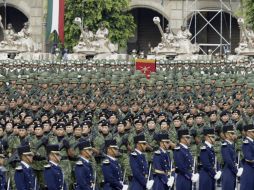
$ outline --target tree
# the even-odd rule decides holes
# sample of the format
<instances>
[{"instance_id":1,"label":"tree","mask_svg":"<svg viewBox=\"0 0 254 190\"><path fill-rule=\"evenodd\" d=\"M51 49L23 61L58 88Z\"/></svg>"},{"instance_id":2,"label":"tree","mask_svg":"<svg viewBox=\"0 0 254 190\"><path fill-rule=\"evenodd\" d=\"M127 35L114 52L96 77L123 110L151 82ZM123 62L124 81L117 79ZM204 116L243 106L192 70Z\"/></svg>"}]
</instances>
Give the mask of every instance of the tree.
<instances>
[{"instance_id":1,"label":"tree","mask_svg":"<svg viewBox=\"0 0 254 190\"><path fill-rule=\"evenodd\" d=\"M250 24L252 27L253 29L254 23L254 1L252 0L241 0L241 5L242 9L241 7L242 10L241 11L242 15L244 18L246 22L246 24Z\"/></svg>"},{"instance_id":2,"label":"tree","mask_svg":"<svg viewBox=\"0 0 254 190\"><path fill-rule=\"evenodd\" d=\"M84 25L88 26L89 30L96 32L100 23L103 22L110 32L109 37L113 43L118 43L120 47L125 47L129 38L133 36L136 27L133 16L128 12L129 6L129 0L74 0L65 0L65 47L71 50L78 42L80 34L80 31L77 25L73 24L73 20L77 17L82 17Z\"/></svg>"}]
</instances>

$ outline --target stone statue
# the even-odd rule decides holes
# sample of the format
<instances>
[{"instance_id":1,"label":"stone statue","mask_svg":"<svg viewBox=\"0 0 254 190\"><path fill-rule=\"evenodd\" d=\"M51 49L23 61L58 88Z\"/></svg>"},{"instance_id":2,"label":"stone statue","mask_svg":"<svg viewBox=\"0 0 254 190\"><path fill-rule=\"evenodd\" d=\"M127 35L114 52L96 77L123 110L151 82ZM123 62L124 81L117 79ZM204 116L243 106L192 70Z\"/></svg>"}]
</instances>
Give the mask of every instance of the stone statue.
<instances>
[{"instance_id":1,"label":"stone statue","mask_svg":"<svg viewBox=\"0 0 254 190\"><path fill-rule=\"evenodd\" d=\"M82 22L81 18L77 17L76 19L75 17L74 23L78 25L80 29L81 32L79 42L73 49L74 53L79 53L89 55L94 55L95 53L95 45L93 40L94 38L94 34L90 31L89 30L87 26L82 27Z\"/></svg>"},{"instance_id":2,"label":"stone statue","mask_svg":"<svg viewBox=\"0 0 254 190\"><path fill-rule=\"evenodd\" d=\"M239 55L254 55L254 33L251 26L250 25L244 26L244 20L243 18L239 18L238 21L238 23L240 27L242 30L242 35L241 40L238 47L235 50L235 52Z\"/></svg>"},{"instance_id":3,"label":"stone statue","mask_svg":"<svg viewBox=\"0 0 254 190\"><path fill-rule=\"evenodd\" d=\"M189 30L185 26L181 26L181 30L178 31L176 38L179 45L179 48L177 52L179 54L189 54L198 53L199 49L199 46L196 44L192 44L190 40L190 39L192 36L192 35Z\"/></svg>"},{"instance_id":4,"label":"stone statue","mask_svg":"<svg viewBox=\"0 0 254 190\"><path fill-rule=\"evenodd\" d=\"M22 49L23 52L33 52L34 50L34 43L32 39L31 34L32 32L31 31L29 22L26 22L25 21L24 26L20 32L18 32L17 39L18 37L18 42L20 42Z\"/></svg>"},{"instance_id":5,"label":"stone statue","mask_svg":"<svg viewBox=\"0 0 254 190\"><path fill-rule=\"evenodd\" d=\"M5 42L6 40L9 45L13 45L15 42L17 38L17 34L15 32L11 23L10 22L7 26L7 29L5 31Z\"/></svg>"},{"instance_id":6,"label":"stone statue","mask_svg":"<svg viewBox=\"0 0 254 190\"><path fill-rule=\"evenodd\" d=\"M99 28L96 33L95 38L96 42L97 40L96 47L97 47L96 51L99 53L112 53L117 51L118 47L118 45L116 44L112 44L109 39L108 37L109 35L109 31L105 26L103 23L101 23Z\"/></svg>"},{"instance_id":7,"label":"stone statue","mask_svg":"<svg viewBox=\"0 0 254 190\"><path fill-rule=\"evenodd\" d=\"M160 25L160 18L158 17L154 17L153 21L157 26L161 34L162 38L161 42L158 45L158 46L153 49L152 52L155 52L156 55L165 55L167 56L172 55L176 55L176 51L178 47L178 45L175 41L175 38L173 34L172 34L169 25L165 30L165 34L163 31Z\"/></svg>"}]
</instances>

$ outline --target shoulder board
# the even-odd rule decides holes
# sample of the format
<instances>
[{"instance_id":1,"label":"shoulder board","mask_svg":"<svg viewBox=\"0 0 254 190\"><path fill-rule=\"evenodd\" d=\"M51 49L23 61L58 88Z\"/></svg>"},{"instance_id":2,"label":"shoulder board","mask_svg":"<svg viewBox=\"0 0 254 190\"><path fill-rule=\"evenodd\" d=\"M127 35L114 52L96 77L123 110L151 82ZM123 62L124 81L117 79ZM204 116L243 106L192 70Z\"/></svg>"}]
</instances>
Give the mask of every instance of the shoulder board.
<instances>
[{"instance_id":1,"label":"shoulder board","mask_svg":"<svg viewBox=\"0 0 254 190\"><path fill-rule=\"evenodd\" d=\"M18 171L19 171L23 170L22 166L18 166L14 169Z\"/></svg>"},{"instance_id":2,"label":"shoulder board","mask_svg":"<svg viewBox=\"0 0 254 190\"><path fill-rule=\"evenodd\" d=\"M103 162L103 164L110 164L110 163L109 159L105 159Z\"/></svg>"},{"instance_id":3,"label":"shoulder board","mask_svg":"<svg viewBox=\"0 0 254 190\"><path fill-rule=\"evenodd\" d=\"M244 145L245 144L249 144L249 141L247 140L243 140Z\"/></svg>"},{"instance_id":4,"label":"shoulder board","mask_svg":"<svg viewBox=\"0 0 254 190\"><path fill-rule=\"evenodd\" d=\"M199 149L203 150L206 150L206 146L203 146Z\"/></svg>"},{"instance_id":5,"label":"shoulder board","mask_svg":"<svg viewBox=\"0 0 254 190\"><path fill-rule=\"evenodd\" d=\"M178 146L173 149L175 150L180 150L180 146Z\"/></svg>"},{"instance_id":6,"label":"shoulder board","mask_svg":"<svg viewBox=\"0 0 254 190\"><path fill-rule=\"evenodd\" d=\"M137 156L137 153L136 152L132 152L131 155L133 156Z\"/></svg>"},{"instance_id":7,"label":"shoulder board","mask_svg":"<svg viewBox=\"0 0 254 190\"><path fill-rule=\"evenodd\" d=\"M52 166L49 164L45 165L44 166L45 169L48 169Z\"/></svg>"},{"instance_id":8,"label":"shoulder board","mask_svg":"<svg viewBox=\"0 0 254 190\"><path fill-rule=\"evenodd\" d=\"M78 161L77 160L76 165L80 166L83 165L82 161Z\"/></svg>"},{"instance_id":9,"label":"shoulder board","mask_svg":"<svg viewBox=\"0 0 254 190\"><path fill-rule=\"evenodd\" d=\"M162 151L158 150L153 153L157 154L161 154L161 152Z\"/></svg>"},{"instance_id":10,"label":"shoulder board","mask_svg":"<svg viewBox=\"0 0 254 190\"><path fill-rule=\"evenodd\" d=\"M225 146L227 146L227 144L228 143L224 142L220 145Z\"/></svg>"}]
</instances>

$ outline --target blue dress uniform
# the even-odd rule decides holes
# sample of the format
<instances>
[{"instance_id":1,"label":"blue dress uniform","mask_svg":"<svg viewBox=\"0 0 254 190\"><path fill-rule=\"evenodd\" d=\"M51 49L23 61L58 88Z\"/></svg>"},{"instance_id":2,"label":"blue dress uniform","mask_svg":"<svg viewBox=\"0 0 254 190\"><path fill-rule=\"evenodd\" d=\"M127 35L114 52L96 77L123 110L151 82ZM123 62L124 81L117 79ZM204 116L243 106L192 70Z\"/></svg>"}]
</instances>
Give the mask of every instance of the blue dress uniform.
<instances>
[{"instance_id":1,"label":"blue dress uniform","mask_svg":"<svg viewBox=\"0 0 254 190\"><path fill-rule=\"evenodd\" d=\"M171 162L169 155L169 153L161 149L155 151L153 159L153 166L155 175L154 176L154 181L153 190L168 190L169 188L167 184L170 170L171 170L170 166Z\"/></svg>"},{"instance_id":2,"label":"blue dress uniform","mask_svg":"<svg viewBox=\"0 0 254 190\"><path fill-rule=\"evenodd\" d=\"M254 143L253 139L246 137L243 143L242 148L244 158L243 165L243 172L240 181L240 190L250 190L254 189L254 177L253 179L254 173Z\"/></svg>"},{"instance_id":3,"label":"blue dress uniform","mask_svg":"<svg viewBox=\"0 0 254 190\"><path fill-rule=\"evenodd\" d=\"M16 185L16 189L19 190L33 190L37 189L38 186L36 184L36 177L35 177L33 169L25 162L23 161L21 161L20 165L17 167L16 168L14 176L14 180ZM30 146L28 145L24 145L17 148L18 154L20 157L24 155L25 156L33 156L33 154L30 149Z\"/></svg>"},{"instance_id":4,"label":"blue dress uniform","mask_svg":"<svg viewBox=\"0 0 254 190\"><path fill-rule=\"evenodd\" d=\"M80 159L76 164L75 170L76 184L76 190L92 190L93 188L93 186L92 186L94 182L93 171L92 166L90 162L85 160L81 158Z\"/></svg>"},{"instance_id":5,"label":"blue dress uniform","mask_svg":"<svg viewBox=\"0 0 254 190\"><path fill-rule=\"evenodd\" d=\"M94 178L93 173L93 169L91 164L90 161L82 157L81 156L79 160L76 164L75 168L76 186L75 190L92 190L93 188ZM91 144L89 141L83 141L78 144L78 146L80 151L88 149L92 149Z\"/></svg>"},{"instance_id":6,"label":"blue dress uniform","mask_svg":"<svg viewBox=\"0 0 254 190\"><path fill-rule=\"evenodd\" d=\"M119 162L115 159L112 158L108 156L107 157L103 162L102 166L102 170L104 178L104 185L103 189L106 190L122 190L123 186L122 180L123 182L123 177L121 169Z\"/></svg>"},{"instance_id":7,"label":"blue dress uniform","mask_svg":"<svg viewBox=\"0 0 254 190\"><path fill-rule=\"evenodd\" d=\"M0 190L6 190L7 186L6 179L4 172L0 169Z\"/></svg>"},{"instance_id":8,"label":"blue dress uniform","mask_svg":"<svg viewBox=\"0 0 254 190\"><path fill-rule=\"evenodd\" d=\"M136 150L130 154L130 164L133 176L131 183L130 190L146 190L146 184L148 180L148 164L146 160L145 155Z\"/></svg>"},{"instance_id":9,"label":"blue dress uniform","mask_svg":"<svg viewBox=\"0 0 254 190\"><path fill-rule=\"evenodd\" d=\"M67 189L66 185L64 181L64 176L61 167L51 162L48 162L50 163L45 166L44 167L44 179L46 187L49 190L65 190Z\"/></svg>"},{"instance_id":10,"label":"blue dress uniform","mask_svg":"<svg viewBox=\"0 0 254 190\"><path fill-rule=\"evenodd\" d=\"M17 190L32 190L36 189L36 179L32 168L31 167L27 168L27 166L26 166L21 162L20 166L16 167L16 169L14 177L15 182Z\"/></svg>"},{"instance_id":11,"label":"blue dress uniform","mask_svg":"<svg viewBox=\"0 0 254 190\"><path fill-rule=\"evenodd\" d=\"M221 153L224 164L224 166L222 172L222 190L235 190L236 182L237 167L236 166L237 160L237 156L233 144L227 141L226 141L222 143L221 149Z\"/></svg>"},{"instance_id":12,"label":"blue dress uniform","mask_svg":"<svg viewBox=\"0 0 254 190\"><path fill-rule=\"evenodd\" d=\"M48 164L44 166L44 172L43 172L46 189L51 190L67 190L67 188L66 184L64 180L64 175L61 168L58 164L51 161L50 160ZM46 149L47 149L47 154L60 154L60 148L58 144L51 144L53 145L48 145Z\"/></svg>"},{"instance_id":13,"label":"blue dress uniform","mask_svg":"<svg viewBox=\"0 0 254 190\"><path fill-rule=\"evenodd\" d=\"M199 189L202 190L214 190L215 188L215 181L214 177L216 173L215 170L215 154L214 150L212 146L209 146L205 141L204 146L201 147L200 158L201 167L200 172Z\"/></svg>"},{"instance_id":14,"label":"blue dress uniform","mask_svg":"<svg viewBox=\"0 0 254 190\"><path fill-rule=\"evenodd\" d=\"M174 149L174 158L176 169L177 176L176 179L176 190L191 190L192 188L192 182L191 180L192 174L193 158L189 149L181 144L179 146Z\"/></svg>"}]
</instances>

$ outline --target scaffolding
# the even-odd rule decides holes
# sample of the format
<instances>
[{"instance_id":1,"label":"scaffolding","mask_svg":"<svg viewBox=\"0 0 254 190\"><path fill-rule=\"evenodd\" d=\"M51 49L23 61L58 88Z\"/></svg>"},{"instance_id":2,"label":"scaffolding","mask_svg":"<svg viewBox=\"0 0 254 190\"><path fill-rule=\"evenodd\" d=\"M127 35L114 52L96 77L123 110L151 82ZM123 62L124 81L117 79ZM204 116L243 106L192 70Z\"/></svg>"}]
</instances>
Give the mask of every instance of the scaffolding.
<instances>
[{"instance_id":1,"label":"scaffolding","mask_svg":"<svg viewBox=\"0 0 254 190\"><path fill-rule=\"evenodd\" d=\"M193 20L194 22L194 33L191 39L192 42L197 43L197 39L203 30L208 26L210 26L213 30L219 37L219 43L199 43L201 53L208 55L207 54L209 53L205 51L205 49L213 49L211 50L213 51L208 54L214 53L218 50L220 54L230 54L231 52L232 21L232 13L231 0L214 0L219 3L218 4L217 9L199 9L197 8L200 1L198 0L191 1L189 0L185 0L186 6L185 4L186 9L185 10L186 15L186 19L191 13L190 22L186 21L187 26L188 24L189 31ZM228 27L229 32L227 37L223 36L223 30L226 26L223 26L223 17L225 13L229 13L229 29ZM199 29L197 29L197 23L198 25L197 18L199 15L203 20L205 24ZM216 17L220 17L220 24L219 29L216 29L216 27L212 22ZM207 19L204 15L204 13L209 13L213 12L215 14L209 19Z\"/></svg>"}]
</instances>

